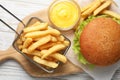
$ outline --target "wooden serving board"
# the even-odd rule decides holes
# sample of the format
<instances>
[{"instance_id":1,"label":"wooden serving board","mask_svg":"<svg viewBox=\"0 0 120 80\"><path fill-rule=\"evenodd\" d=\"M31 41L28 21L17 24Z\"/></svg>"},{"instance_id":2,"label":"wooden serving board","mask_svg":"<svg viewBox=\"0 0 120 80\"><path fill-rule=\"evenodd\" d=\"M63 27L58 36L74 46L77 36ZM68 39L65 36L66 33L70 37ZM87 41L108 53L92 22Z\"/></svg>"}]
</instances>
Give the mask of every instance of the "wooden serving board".
<instances>
[{"instance_id":1,"label":"wooden serving board","mask_svg":"<svg viewBox=\"0 0 120 80\"><path fill-rule=\"evenodd\" d=\"M19 53L11 46L10 48L4 51L0 51L0 62L1 62L5 61L9 59L13 59L17 61L23 68L27 73L34 77L48 77L59 76L71 74L81 72L82 72L84 71L80 68L71 63L68 59L68 62L67 63L62 65L58 68L56 69L54 73L48 73L42 70L30 62L26 59ZM37 17L41 19L46 22L49 22L50 23L48 19L47 13L47 9L44 10L40 11L39 11L32 14L31 14L23 19L23 22L26 24L29 20L31 17ZM20 30L23 26L21 23L18 25L18 30Z\"/></svg>"}]
</instances>

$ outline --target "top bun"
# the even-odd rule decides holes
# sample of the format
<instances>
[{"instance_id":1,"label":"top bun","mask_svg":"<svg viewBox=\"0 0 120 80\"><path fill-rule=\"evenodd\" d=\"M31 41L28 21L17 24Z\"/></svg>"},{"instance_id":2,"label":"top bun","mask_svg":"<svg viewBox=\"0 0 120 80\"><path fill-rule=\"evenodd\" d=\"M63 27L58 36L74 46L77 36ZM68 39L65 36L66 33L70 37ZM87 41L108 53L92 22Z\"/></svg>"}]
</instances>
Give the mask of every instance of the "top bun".
<instances>
[{"instance_id":1,"label":"top bun","mask_svg":"<svg viewBox=\"0 0 120 80\"><path fill-rule=\"evenodd\" d=\"M86 60L91 63L96 65L103 66L107 66L112 64L116 62L120 59L120 25L116 22L110 18L96 18L93 20L86 26L85 27L80 37L80 45L81 51Z\"/></svg>"}]
</instances>

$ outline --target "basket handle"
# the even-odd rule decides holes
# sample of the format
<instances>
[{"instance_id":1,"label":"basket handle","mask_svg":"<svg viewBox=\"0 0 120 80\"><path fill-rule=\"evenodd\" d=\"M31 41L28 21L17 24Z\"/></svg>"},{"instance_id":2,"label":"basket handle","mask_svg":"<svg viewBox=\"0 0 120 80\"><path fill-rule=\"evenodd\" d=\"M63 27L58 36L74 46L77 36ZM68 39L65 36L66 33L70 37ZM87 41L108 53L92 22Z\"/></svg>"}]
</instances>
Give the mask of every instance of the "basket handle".
<instances>
[{"instance_id":1,"label":"basket handle","mask_svg":"<svg viewBox=\"0 0 120 80\"><path fill-rule=\"evenodd\" d=\"M16 16L3 6L0 4L0 7L11 15L17 20L22 23L25 28L25 24ZM9 28L14 31L18 36L20 34L17 32L9 25L1 19L0 20L3 24L4 24Z\"/></svg>"},{"instance_id":2,"label":"basket handle","mask_svg":"<svg viewBox=\"0 0 120 80\"><path fill-rule=\"evenodd\" d=\"M3 6L0 4L0 7L10 14L11 15L19 21L25 26L25 24L21 21L23 20L21 20L16 16Z\"/></svg>"},{"instance_id":3,"label":"basket handle","mask_svg":"<svg viewBox=\"0 0 120 80\"><path fill-rule=\"evenodd\" d=\"M0 20L0 21L12 30L18 35L20 34L9 25L1 19Z\"/></svg>"}]
</instances>

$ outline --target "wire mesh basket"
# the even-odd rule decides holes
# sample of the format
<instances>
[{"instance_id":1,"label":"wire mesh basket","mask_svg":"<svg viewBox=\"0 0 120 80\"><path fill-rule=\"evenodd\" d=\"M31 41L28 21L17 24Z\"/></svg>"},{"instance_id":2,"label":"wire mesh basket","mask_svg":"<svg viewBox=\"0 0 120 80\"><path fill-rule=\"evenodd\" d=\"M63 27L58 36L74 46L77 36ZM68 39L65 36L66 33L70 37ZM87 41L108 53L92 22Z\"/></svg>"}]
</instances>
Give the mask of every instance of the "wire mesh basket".
<instances>
[{"instance_id":1,"label":"wire mesh basket","mask_svg":"<svg viewBox=\"0 0 120 80\"><path fill-rule=\"evenodd\" d=\"M46 72L51 73L53 73L55 70L55 68L47 68L40 64L39 64L36 62L30 57L26 54L21 51L18 47L17 41L18 41L23 31L23 29L22 29L18 31L15 30L9 25L1 19L0 20L2 23L3 23L12 30L16 33L16 35L15 39L12 44L12 45L16 51L23 55L24 57L32 63L34 64L32 65L35 65ZM17 17L12 13L4 7L1 5L0 6L2 9L3 9L11 15L21 23L22 23L22 24L24 27L25 29L25 27L33 24L38 21L40 22L44 22L42 20L36 17L31 17L27 23L28 24L24 24L24 22ZM61 51L63 54L63 55L67 55L66 54L71 44L70 40L62 34L60 35L63 35L65 38L65 40L69 41L70 44L69 45L67 48ZM59 65L62 63L58 62Z\"/></svg>"}]
</instances>

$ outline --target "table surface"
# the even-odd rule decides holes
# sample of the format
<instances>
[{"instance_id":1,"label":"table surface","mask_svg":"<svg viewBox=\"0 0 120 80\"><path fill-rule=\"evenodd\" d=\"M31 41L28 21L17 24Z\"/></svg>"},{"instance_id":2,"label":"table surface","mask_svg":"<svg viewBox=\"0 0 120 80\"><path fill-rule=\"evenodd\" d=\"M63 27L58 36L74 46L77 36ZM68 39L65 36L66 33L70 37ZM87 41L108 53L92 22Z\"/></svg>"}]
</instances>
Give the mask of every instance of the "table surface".
<instances>
[{"instance_id":1,"label":"table surface","mask_svg":"<svg viewBox=\"0 0 120 80\"><path fill-rule=\"evenodd\" d=\"M78 80L93 80L88 74L84 72L82 73L73 74L65 76L58 77L46 78L34 78L28 75L22 68L18 63L12 60L10 60L3 63L0 63L0 80L9 80L7 79L12 80L40 80L38 79L43 80L75 80L73 79ZM47 8L48 6L53 0L0 0L0 4L2 4L4 6L18 17L21 19L22 19L26 16L33 12ZM13 43L14 37L15 35L13 31L12 31L4 25L1 22L0 24L0 50L4 50L8 48L10 45L11 47L12 41ZM17 28L17 24L20 22L18 22L8 14L0 8L0 19L3 19L5 21L15 29ZM120 80L120 69L118 69L114 75L112 80ZM119 0L115 0L117 1Z\"/></svg>"}]
</instances>

